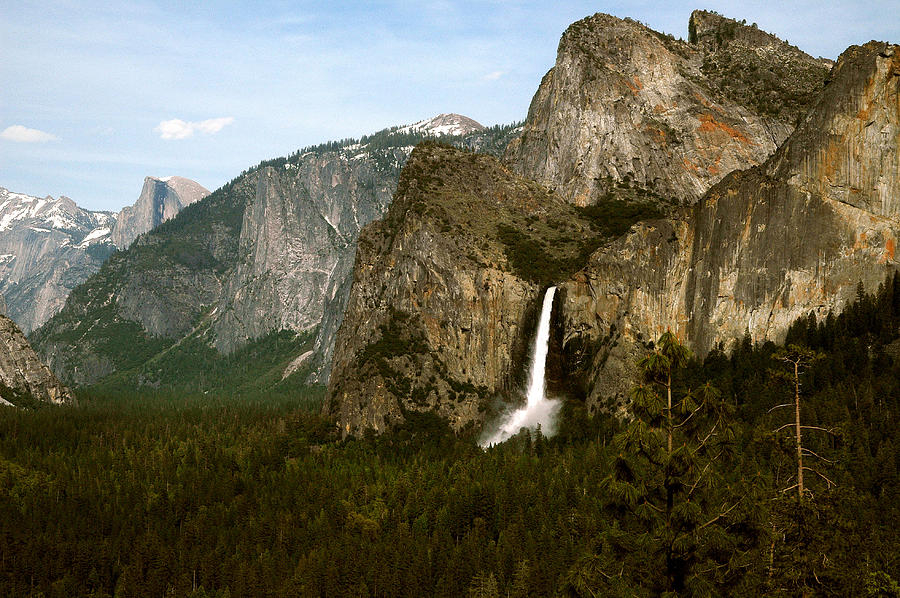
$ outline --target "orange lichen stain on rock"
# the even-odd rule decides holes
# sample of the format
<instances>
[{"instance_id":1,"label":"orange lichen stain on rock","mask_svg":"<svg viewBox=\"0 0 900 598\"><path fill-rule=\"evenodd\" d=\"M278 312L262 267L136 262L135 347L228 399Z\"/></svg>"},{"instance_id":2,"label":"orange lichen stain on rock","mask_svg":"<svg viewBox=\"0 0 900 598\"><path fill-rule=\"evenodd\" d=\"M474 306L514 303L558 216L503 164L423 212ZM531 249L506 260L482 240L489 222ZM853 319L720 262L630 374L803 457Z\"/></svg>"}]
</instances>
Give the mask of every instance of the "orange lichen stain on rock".
<instances>
[{"instance_id":1,"label":"orange lichen stain on rock","mask_svg":"<svg viewBox=\"0 0 900 598\"><path fill-rule=\"evenodd\" d=\"M633 81L626 79L624 80L624 84L629 88L634 95L637 95L642 88L643 87L638 78L635 76Z\"/></svg>"},{"instance_id":2,"label":"orange lichen stain on rock","mask_svg":"<svg viewBox=\"0 0 900 598\"><path fill-rule=\"evenodd\" d=\"M824 159L824 175L827 180L833 181L838 172L841 161L841 145L832 138L830 138L826 147Z\"/></svg>"},{"instance_id":3,"label":"orange lichen stain on rock","mask_svg":"<svg viewBox=\"0 0 900 598\"><path fill-rule=\"evenodd\" d=\"M694 92L693 94L696 100L701 103L704 107L711 108L714 106L699 93L698 92Z\"/></svg>"},{"instance_id":4,"label":"orange lichen stain on rock","mask_svg":"<svg viewBox=\"0 0 900 598\"><path fill-rule=\"evenodd\" d=\"M660 114L666 111L666 109L663 105L659 104L658 104L653 107L653 109L654 113L659 114Z\"/></svg>"},{"instance_id":5,"label":"orange lichen stain on rock","mask_svg":"<svg viewBox=\"0 0 900 598\"><path fill-rule=\"evenodd\" d=\"M893 238L887 238L885 245L885 261L893 261L895 256L895 242Z\"/></svg>"},{"instance_id":6,"label":"orange lichen stain on rock","mask_svg":"<svg viewBox=\"0 0 900 598\"><path fill-rule=\"evenodd\" d=\"M697 92L693 92L694 97L700 104L709 109L714 110L720 114L725 114L724 110L719 106L712 102L708 100L699 93Z\"/></svg>"},{"instance_id":7,"label":"orange lichen stain on rock","mask_svg":"<svg viewBox=\"0 0 900 598\"><path fill-rule=\"evenodd\" d=\"M700 168L697 164L687 158L683 158L683 165L686 170L690 170L694 172L699 172Z\"/></svg>"},{"instance_id":8,"label":"orange lichen stain on rock","mask_svg":"<svg viewBox=\"0 0 900 598\"><path fill-rule=\"evenodd\" d=\"M711 133L717 131L722 131L734 139L749 145L756 145L743 133L737 129L726 124L718 121L710 114L701 114L699 117L701 124L698 130Z\"/></svg>"},{"instance_id":9,"label":"orange lichen stain on rock","mask_svg":"<svg viewBox=\"0 0 900 598\"><path fill-rule=\"evenodd\" d=\"M650 126L646 126L645 129L646 132L650 133L652 140L660 145L665 146L667 138L666 133L664 130Z\"/></svg>"}]
</instances>

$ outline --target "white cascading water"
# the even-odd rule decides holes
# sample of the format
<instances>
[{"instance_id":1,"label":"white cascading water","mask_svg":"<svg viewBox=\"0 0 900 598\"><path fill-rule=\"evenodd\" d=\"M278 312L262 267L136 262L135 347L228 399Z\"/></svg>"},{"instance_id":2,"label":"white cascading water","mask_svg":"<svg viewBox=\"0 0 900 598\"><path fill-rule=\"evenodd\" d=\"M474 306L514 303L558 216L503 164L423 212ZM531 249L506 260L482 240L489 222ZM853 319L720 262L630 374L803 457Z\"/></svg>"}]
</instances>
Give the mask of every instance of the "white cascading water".
<instances>
[{"instance_id":1,"label":"white cascading water","mask_svg":"<svg viewBox=\"0 0 900 598\"><path fill-rule=\"evenodd\" d=\"M543 435L550 436L554 432L555 420L560 404L556 401L548 399L545 395L545 371L550 331L550 321L556 286L547 289L543 302L541 315L533 351L526 405L510 414L495 432L482 440L481 445L485 447L502 442L517 433L522 428L534 429L540 424Z\"/></svg>"}]
</instances>

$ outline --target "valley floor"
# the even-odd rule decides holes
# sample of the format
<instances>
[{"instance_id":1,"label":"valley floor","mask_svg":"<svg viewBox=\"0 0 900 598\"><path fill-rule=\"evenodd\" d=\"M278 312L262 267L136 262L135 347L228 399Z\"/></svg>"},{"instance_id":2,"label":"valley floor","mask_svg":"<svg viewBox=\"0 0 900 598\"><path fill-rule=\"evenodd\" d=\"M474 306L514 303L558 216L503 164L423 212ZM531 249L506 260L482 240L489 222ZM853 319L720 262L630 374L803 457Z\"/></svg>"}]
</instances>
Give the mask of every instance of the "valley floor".
<instances>
[{"instance_id":1,"label":"valley floor","mask_svg":"<svg viewBox=\"0 0 900 598\"><path fill-rule=\"evenodd\" d=\"M610 476L629 466L649 503L654 500L652 466L620 453L622 433L630 428L608 416L589 418L576 400L567 402L556 438L525 433L484 452L474 435L457 437L435 415L413 415L392 434L340 441L333 424L316 415L318 399L302 397L250 400L171 397L132 398L83 395L77 408L0 409L0 594L11 596L436 596L656 595L665 589L666 553L650 518L611 493ZM683 595L769 595L898 596L900 542L894 525L900 518L900 475L895 447L900 445L900 361L896 360L900 289L890 280L876 296L863 296L843 314L821 323L804 319L793 326L787 341L810 347L822 354L804 377L804 417L810 423L837 431L837 436L808 434L809 448L828 460L822 470L837 486L811 481L812 496L800 504L785 489L791 469L791 440L771 434L789 416L768 410L793 395L768 374L780 367L773 345L741 345L730 358L716 352L678 372L677 392L710 380L735 409L734 451L718 472L721 496L739 489L744 499L720 534L675 550L688 582Z\"/></svg>"}]
</instances>

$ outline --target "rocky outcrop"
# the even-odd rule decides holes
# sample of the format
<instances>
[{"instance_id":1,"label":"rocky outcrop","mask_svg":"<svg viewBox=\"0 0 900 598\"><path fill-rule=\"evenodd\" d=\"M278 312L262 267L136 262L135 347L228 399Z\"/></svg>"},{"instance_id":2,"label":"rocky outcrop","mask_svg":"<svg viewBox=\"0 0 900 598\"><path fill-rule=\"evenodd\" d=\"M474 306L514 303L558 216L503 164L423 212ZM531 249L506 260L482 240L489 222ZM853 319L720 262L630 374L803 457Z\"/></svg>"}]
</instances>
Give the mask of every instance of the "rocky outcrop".
<instances>
[{"instance_id":1,"label":"rocky outcrop","mask_svg":"<svg viewBox=\"0 0 900 598\"><path fill-rule=\"evenodd\" d=\"M41 199L0 188L0 292L7 306L5 313L27 333L40 325L62 308L66 298L72 289L96 271L114 249L109 238L110 231L115 222L115 213L85 211L67 197Z\"/></svg>"},{"instance_id":2,"label":"rocky outcrop","mask_svg":"<svg viewBox=\"0 0 900 598\"><path fill-rule=\"evenodd\" d=\"M395 198L385 218L366 227L360 237L350 298L336 343L326 411L336 418L343 434L355 434L369 428L381 432L402 420L409 411L436 411L457 430L483 420L496 399L512 403L522 399L525 353L535 327L542 289L555 277L562 277L600 237L582 212L533 183L513 175L494 159L436 145L419 145L404 169Z\"/></svg>"},{"instance_id":3,"label":"rocky outcrop","mask_svg":"<svg viewBox=\"0 0 900 598\"><path fill-rule=\"evenodd\" d=\"M702 56L701 71L709 85L731 100L750 109L760 116L768 117L793 126L806 111L810 103L822 89L824 76L834 64L830 59L815 59L784 41L751 25L726 18L714 12L696 10L691 14L688 28L690 44L698 49Z\"/></svg>"},{"instance_id":4,"label":"rocky outcrop","mask_svg":"<svg viewBox=\"0 0 900 598\"><path fill-rule=\"evenodd\" d=\"M141 193L135 204L122 209L112 230L111 239L117 248L125 249L140 235L177 215L183 208L209 195L209 191L194 181L181 177L172 176L162 178L146 177Z\"/></svg>"},{"instance_id":5,"label":"rocky outcrop","mask_svg":"<svg viewBox=\"0 0 900 598\"><path fill-rule=\"evenodd\" d=\"M546 75L532 101L522 136L510 145L505 158L517 173L546 185L579 206L596 203L617 180L639 185L675 203L692 204L729 172L762 163L791 132L796 114L802 111L809 98L808 87L820 88L829 68L774 37L729 20L740 43L708 43L709 32L722 22L707 12L691 20L693 44L662 35L637 22L597 13L570 26L562 37L555 66ZM760 111L763 100L749 92L743 95L722 84L728 81L726 67L713 71L725 55L737 58L745 53L755 56L754 68L792 69L804 75L802 84L786 77L776 91L778 104L791 103L793 111Z\"/></svg>"},{"instance_id":6,"label":"rocky outcrop","mask_svg":"<svg viewBox=\"0 0 900 598\"><path fill-rule=\"evenodd\" d=\"M839 309L854 296L859 281L871 292L898 264L895 252L900 224L900 47L875 42L848 49L840 58L827 85L789 139L764 165L727 176L681 219L647 222L633 228L627 236L591 257L589 266L562 287L560 307L567 367L595 407L606 398L621 397L630 380L636 352L667 328L673 329L701 355L721 343L726 348L748 333L753 341L782 339L791 321L812 311L819 318Z\"/></svg>"},{"instance_id":7,"label":"rocky outcrop","mask_svg":"<svg viewBox=\"0 0 900 598\"><path fill-rule=\"evenodd\" d=\"M0 392L5 403L17 404L19 397L58 404L74 402L74 397L70 391L62 385L47 366L43 364L28 343L25 337L13 321L0 314Z\"/></svg>"},{"instance_id":8,"label":"rocky outcrop","mask_svg":"<svg viewBox=\"0 0 900 598\"><path fill-rule=\"evenodd\" d=\"M205 323L226 282L229 270L238 259L238 235L243 207L255 191L255 174L231 183L180 213L179 217L137 238L127 250L114 253L103 266L73 291L62 310L30 336L35 349L61 379L71 385L90 384L114 372L139 366L156 354L189 335Z\"/></svg>"}]
</instances>

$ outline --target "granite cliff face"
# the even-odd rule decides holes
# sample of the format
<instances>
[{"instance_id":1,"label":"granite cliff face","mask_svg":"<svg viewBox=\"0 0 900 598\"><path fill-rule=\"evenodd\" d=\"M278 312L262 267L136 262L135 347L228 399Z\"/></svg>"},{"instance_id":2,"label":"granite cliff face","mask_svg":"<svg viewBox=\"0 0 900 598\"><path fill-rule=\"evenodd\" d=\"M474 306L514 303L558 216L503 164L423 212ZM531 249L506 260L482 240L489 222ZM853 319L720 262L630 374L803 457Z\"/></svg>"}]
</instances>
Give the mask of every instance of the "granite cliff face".
<instances>
[{"instance_id":1,"label":"granite cliff face","mask_svg":"<svg viewBox=\"0 0 900 598\"><path fill-rule=\"evenodd\" d=\"M509 145L505 160L520 174L544 184L578 205L594 204L618 180L642 186L675 203L692 204L729 172L762 163L791 132L796 116L804 110L811 93L820 90L829 67L772 36L717 15L697 12L691 17L691 44L662 35L635 21L598 14L571 25L561 38L556 64L544 78L533 99L521 138ZM762 88L758 82L775 78L781 84ZM755 74L748 72L741 80L742 69L752 67ZM774 73L787 72L779 80Z\"/></svg>"},{"instance_id":2,"label":"granite cliff face","mask_svg":"<svg viewBox=\"0 0 900 598\"><path fill-rule=\"evenodd\" d=\"M71 290L96 272L113 251L127 247L137 235L147 231L175 215L185 206L209 193L193 181L179 177L159 179L147 177L140 197L133 206L124 208L120 213L91 211L79 207L70 198L39 198L0 189L0 293L8 305L7 313L27 334L39 327L62 308Z\"/></svg>"},{"instance_id":3,"label":"granite cliff face","mask_svg":"<svg viewBox=\"0 0 900 598\"><path fill-rule=\"evenodd\" d=\"M312 155L287 169L263 168L258 174L255 197L245 206L239 242L239 261L226 282L214 316L215 346L227 353L272 330L307 331L324 324L317 340L318 351L310 361L321 367L330 361L335 325L330 321L342 316L347 297L356 241L363 226L383 215L390 202L400 164L407 159L406 151L392 149L388 158L393 167L382 172L373 160L338 154Z\"/></svg>"},{"instance_id":4,"label":"granite cliff face","mask_svg":"<svg viewBox=\"0 0 900 598\"><path fill-rule=\"evenodd\" d=\"M182 211L178 217L137 238L127 250L114 253L101 269L73 290L62 310L30 336L34 348L65 383L75 385L91 383L116 371L140 366L155 354L188 335L204 321L221 293L230 267L237 261L240 215L244 205L255 192L255 182L250 176L226 186Z\"/></svg>"},{"instance_id":5,"label":"granite cliff face","mask_svg":"<svg viewBox=\"0 0 900 598\"><path fill-rule=\"evenodd\" d=\"M73 402L74 398L70 391L62 385L46 365L41 362L15 323L7 317L0 315L0 404L11 404L22 406L20 401L35 400L59 404Z\"/></svg>"},{"instance_id":6,"label":"granite cliff face","mask_svg":"<svg viewBox=\"0 0 900 598\"><path fill-rule=\"evenodd\" d=\"M833 61L821 58L815 60L796 47L752 25L726 18L716 13L697 10L692 13L688 26L688 42L702 55L700 69L709 86L736 103L746 107L762 117L768 117L792 126L804 115L810 104L823 87L823 78L834 65Z\"/></svg>"},{"instance_id":7,"label":"granite cliff face","mask_svg":"<svg viewBox=\"0 0 900 598\"><path fill-rule=\"evenodd\" d=\"M134 205L121 209L111 233L111 240L118 249L125 249L141 234L174 217L185 207L209 195L209 191L194 181L181 177L172 176L162 178L146 177L140 196Z\"/></svg>"},{"instance_id":8,"label":"granite cliff face","mask_svg":"<svg viewBox=\"0 0 900 598\"><path fill-rule=\"evenodd\" d=\"M115 222L115 214L106 212L93 212L80 208L69 198L38 198L0 188L0 292L7 306L5 313L27 333L39 326L62 307L71 289L95 272L114 249L109 237L110 231Z\"/></svg>"},{"instance_id":9,"label":"granite cliff face","mask_svg":"<svg viewBox=\"0 0 900 598\"><path fill-rule=\"evenodd\" d=\"M366 227L360 237L349 303L336 343L326 411L336 418L343 434L355 434L369 428L380 432L403 420L407 412L434 411L447 419L455 430L486 419L497 402L516 403L523 399L526 353L536 326L543 288L552 280L566 277L607 235L591 216L532 182L513 175L495 159L437 145L419 145L404 169L395 198L385 218Z\"/></svg>"},{"instance_id":10,"label":"granite cliff face","mask_svg":"<svg viewBox=\"0 0 900 598\"><path fill-rule=\"evenodd\" d=\"M128 250L116 254L99 273L80 287L60 314L32 336L35 345L62 379L73 384L89 384L117 372L137 385L165 386L183 378L177 356L189 361L191 352L213 350L224 356L280 330L315 335L312 351L304 345L281 369L313 382L327 382L335 335L343 315L352 280L353 258L360 228L384 214L396 187L399 173L414 144L449 127L465 127L474 131L465 137L445 136L448 141L502 151L513 127L485 128L459 115L444 115L423 123L390 129L356 140L325 144L260 164L134 242ZM166 366L156 364L165 356Z\"/></svg>"},{"instance_id":11,"label":"granite cliff face","mask_svg":"<svg viewBox=\"0 0 900 598\"><path fill-rule=\"evenodd\" d=\"M840 58L827 85L789 139L765 164L747 171L732 173L708 192L703 199L680 219L647 222L634 227L627 236L592 256L588 267L562 286L560 304L564 352L568 368L593 406L605 398L622 397L640 346L671 327L701 355L720 343L727 348L747 333L755 341L782 338L791 321L812 311L819 318L839 309L854 295L859 280L871 292L898 265L895 252L900 220L900 47L873 42L861 47L850 47Z\"/></svg>"},{"instance_id":12,"label":"granite cliff face","mask_svg":"<svg viewBox=\"0 0 900 598\"><path fill-rule=\"evenodd\" d=\"M753 341L782 339L790 322L812 311L820 318L840 309L855 294L859 280L870 292L898 266L894 248L900 227L900 96L900 48L875 42L845 51L824 84L828 61L813 59L770 35L710 13L692 15L690 46L658 35L635 23L598 15L572 26L564 36L557 65L540 85L520 139L511 144L504 158L516 169L549 184L559 193L532 190L532 204L504 188L531 184L485 161L466 163L463 157L439 148L421 148L408 163L388 217L367 227L361 236L351 297L338 338L326 412L335 417L344 434L385 430L413 411L435 411L456 429L486 421L497 402L515 402L521 358L533 332L536 304L542 287L561 280L552 326L551 367L555 382L596 409L620 404L636 377L636 359L669 327L701 355L716 347L728 348L747 334ZM540 264L545 276L527 277L515 264L517 234L543 239L532 257L562 246L534 229L559 217L574 227L589 213L608 223L630 203L614 203L622 193L659 204L674 195L683 205L665 219L645 219L610 243L589 227L576 233L600 246L589 258L573 250L569 264L582 268L575 274ZM498 227L500 235L474 228L465 218L472 213ZM561 201L591 206L561 217ZM767 68L755 89L749 71ZM739 56L745 72L728 63ZM527 216L524 223L506 210Z\"/></svg>"}]
</instances>

